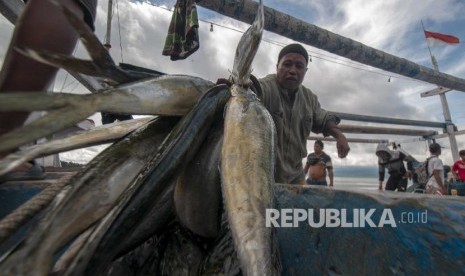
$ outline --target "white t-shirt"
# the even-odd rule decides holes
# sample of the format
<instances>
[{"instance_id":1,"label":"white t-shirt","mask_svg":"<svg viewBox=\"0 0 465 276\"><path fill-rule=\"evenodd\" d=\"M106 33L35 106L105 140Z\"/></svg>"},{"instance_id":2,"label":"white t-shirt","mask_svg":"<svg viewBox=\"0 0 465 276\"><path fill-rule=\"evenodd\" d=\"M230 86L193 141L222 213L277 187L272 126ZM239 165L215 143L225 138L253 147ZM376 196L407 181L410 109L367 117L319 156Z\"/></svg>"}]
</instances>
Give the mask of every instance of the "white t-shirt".
<instances>
[{"instance_id":1,"label":"white t-shirt","mask_svg":"<svg viewBox=\"0 0 465 276\"><path fill-rule=\"evenodd\" d=\"M439 175L444 186L444 169L442 160L437 157L438 156L434 156L429 159L428 166L428 172L429 176L431 176L427 183L427 185L431 185L436 188L440 188L440 187L436 181L435 176L434 178L433 171L436 170L440 170Z\"/></svg>"}]
</instances>

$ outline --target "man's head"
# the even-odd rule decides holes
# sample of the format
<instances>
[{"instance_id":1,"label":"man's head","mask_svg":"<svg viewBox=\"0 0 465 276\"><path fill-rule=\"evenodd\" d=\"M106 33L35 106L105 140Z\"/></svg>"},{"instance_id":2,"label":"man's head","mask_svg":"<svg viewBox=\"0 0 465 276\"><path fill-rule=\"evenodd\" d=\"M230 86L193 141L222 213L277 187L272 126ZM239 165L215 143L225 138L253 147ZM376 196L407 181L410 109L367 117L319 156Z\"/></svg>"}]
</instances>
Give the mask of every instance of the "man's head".
<instances>
[{"instance_id":1,"label":"man's head","mask_svg":"<svg viewBox=\"0 0 465 276\"><path fill-rule=\"evenodd\" d=\"M290 44L282 49L278 56L277 71L277 80L280 85L284 88L293 91L297 90L304 79L307 70L308 58L308 53L302 45L298 44Z\"/></svg>"},{"instance_id":2,"label":"man's head","mask_svg":"<svg viewBox=\"0 0 465 276\"><path fill-rule=\"evenodd\" d=\"M318 154L321 153L324 147L324 145L322 141L320 140L316 140L314 144L314 152Z\"/></svg>"},{"instance_id":3,"label":"man's head","mask_svg":"<svg viewBox=\"0 0 465 276\"><path fill-rule=\"evenodd\" d=\"M440 155L441 153L441 146L437 143L431 143L433 144L429 145L429 150L431 154Z\"/></svg>"},{"instance_id":4,"label":"man's head","mask_svg":"<svg viewBox=\"0 0 465 276\"><path fill-rule=\"evenodd\" d=\"M379 143L376 149L376 155L384 162L386 162L392 157L391 152L387 144L385 143Z\"/></svg>"},{"instance_id":5,"label":"man's head","mask_svg":"<svg viewBox=\"0 0 465 276\"><path fill-rule=\"evenodd\" d=\"M459 151L459 155L462 160L465 160L465 149L463 149Z\"/></svg>"}]
</instances>

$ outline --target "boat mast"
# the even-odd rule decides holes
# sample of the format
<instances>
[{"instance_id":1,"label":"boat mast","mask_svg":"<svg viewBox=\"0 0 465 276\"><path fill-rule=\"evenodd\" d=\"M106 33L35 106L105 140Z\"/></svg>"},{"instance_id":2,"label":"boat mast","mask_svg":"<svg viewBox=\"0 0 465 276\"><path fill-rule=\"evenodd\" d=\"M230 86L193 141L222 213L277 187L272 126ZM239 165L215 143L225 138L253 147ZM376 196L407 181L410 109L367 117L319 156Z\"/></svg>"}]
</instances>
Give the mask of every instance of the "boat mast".
<instances>
[{"instance_id":1,"label":"boat mast","mask_svg":"<svg viewBox=\"0 0 465 276\"><path fill-rule=\"evenodd\" d=\"M455 133L456 130L454 125L452 122L450 111L445 93L452 90L447 89L443 89L443 90L437 93L425 94L427 93L422 93L422 97L430 96L434 95L439 94L440 98L446 125L445 131L449 139L453 161L456 161L460 159L458 152L458 148ZM437 61L434 55L433 55L430 47L427 42L427 45L431 59L432 64L435 71L440 72ZM423 21L421 21L423 32L425 32L425 27L424 29ZM442 87L438 85L438 88L441 90Z\"/></svg>"}]
</instances>

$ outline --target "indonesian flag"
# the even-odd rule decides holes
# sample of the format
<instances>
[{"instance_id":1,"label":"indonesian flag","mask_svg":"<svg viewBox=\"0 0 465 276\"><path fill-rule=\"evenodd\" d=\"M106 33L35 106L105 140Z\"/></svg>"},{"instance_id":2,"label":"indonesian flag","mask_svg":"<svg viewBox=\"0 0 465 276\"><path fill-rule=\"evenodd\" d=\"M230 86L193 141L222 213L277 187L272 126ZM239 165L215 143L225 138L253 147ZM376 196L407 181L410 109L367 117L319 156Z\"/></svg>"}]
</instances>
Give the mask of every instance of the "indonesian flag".
<instances>
[{"instance_id":1,"label":"indonesian flag","mask_svg":"<svg viewBox=\"0 0 465 276\"><path fill-rule=\"evenodd\" d=\"M452 45L456 45L460 43L459 38L456 37L451 35L444 34L426 31L424 31L426 39L428 46L433 46Z\"/></svg>"}]
</instances>

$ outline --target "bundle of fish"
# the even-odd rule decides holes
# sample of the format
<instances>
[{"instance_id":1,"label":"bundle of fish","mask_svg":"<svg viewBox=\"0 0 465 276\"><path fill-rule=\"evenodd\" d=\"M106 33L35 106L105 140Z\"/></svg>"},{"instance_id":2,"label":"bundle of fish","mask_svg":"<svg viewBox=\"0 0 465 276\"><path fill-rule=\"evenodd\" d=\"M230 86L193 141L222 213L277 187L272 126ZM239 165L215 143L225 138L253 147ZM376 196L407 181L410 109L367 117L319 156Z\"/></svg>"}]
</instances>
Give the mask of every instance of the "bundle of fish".
<instances>
[{"instance_id":1,"label":"bundle of fish","mask_svg":"<svg viewBox=\"0 0 465 276\"><path fill-rule=\"evenodd\" d=\"M5 275L47 275L51 270L68 275L96 275L104 273L111 262L165 229L165 225L175 220L200 237L212 239L220 233L223 205L232 235L242 273L249 275L279 275L279 260L272 229L265 226L265 210L272 207L275 131L271 116L256 98L251 90L242 87L249 81L251 64L260 43L263 27L263 6L260 5L256 20L240 41L236 54L232 76L233 86L216 85L202 79L188 76L164 76L150 77L130 74L116 67L107 52L83 23L63 7L63 11L79 33L94 62L84 61L31 49L17 49L22 53L45 63L81 73L110 79L114 87L91 95L51 94L35 94L32 104L28 93L1 94L0 110L48 111L47 115L25 127L11 132L1 137L0 151L9 150L67 127L98 111L128 114L145 114L161 116L114 144L89 163L86 168L70 180L68 189L64 190L47 210L39 222L21 244L3 256L0 268ZM68 248L56 263L52 260L56 253L64 247ZM244 166L252 169L251 173L243 174Z\"/></svg>"}]
</instances>

